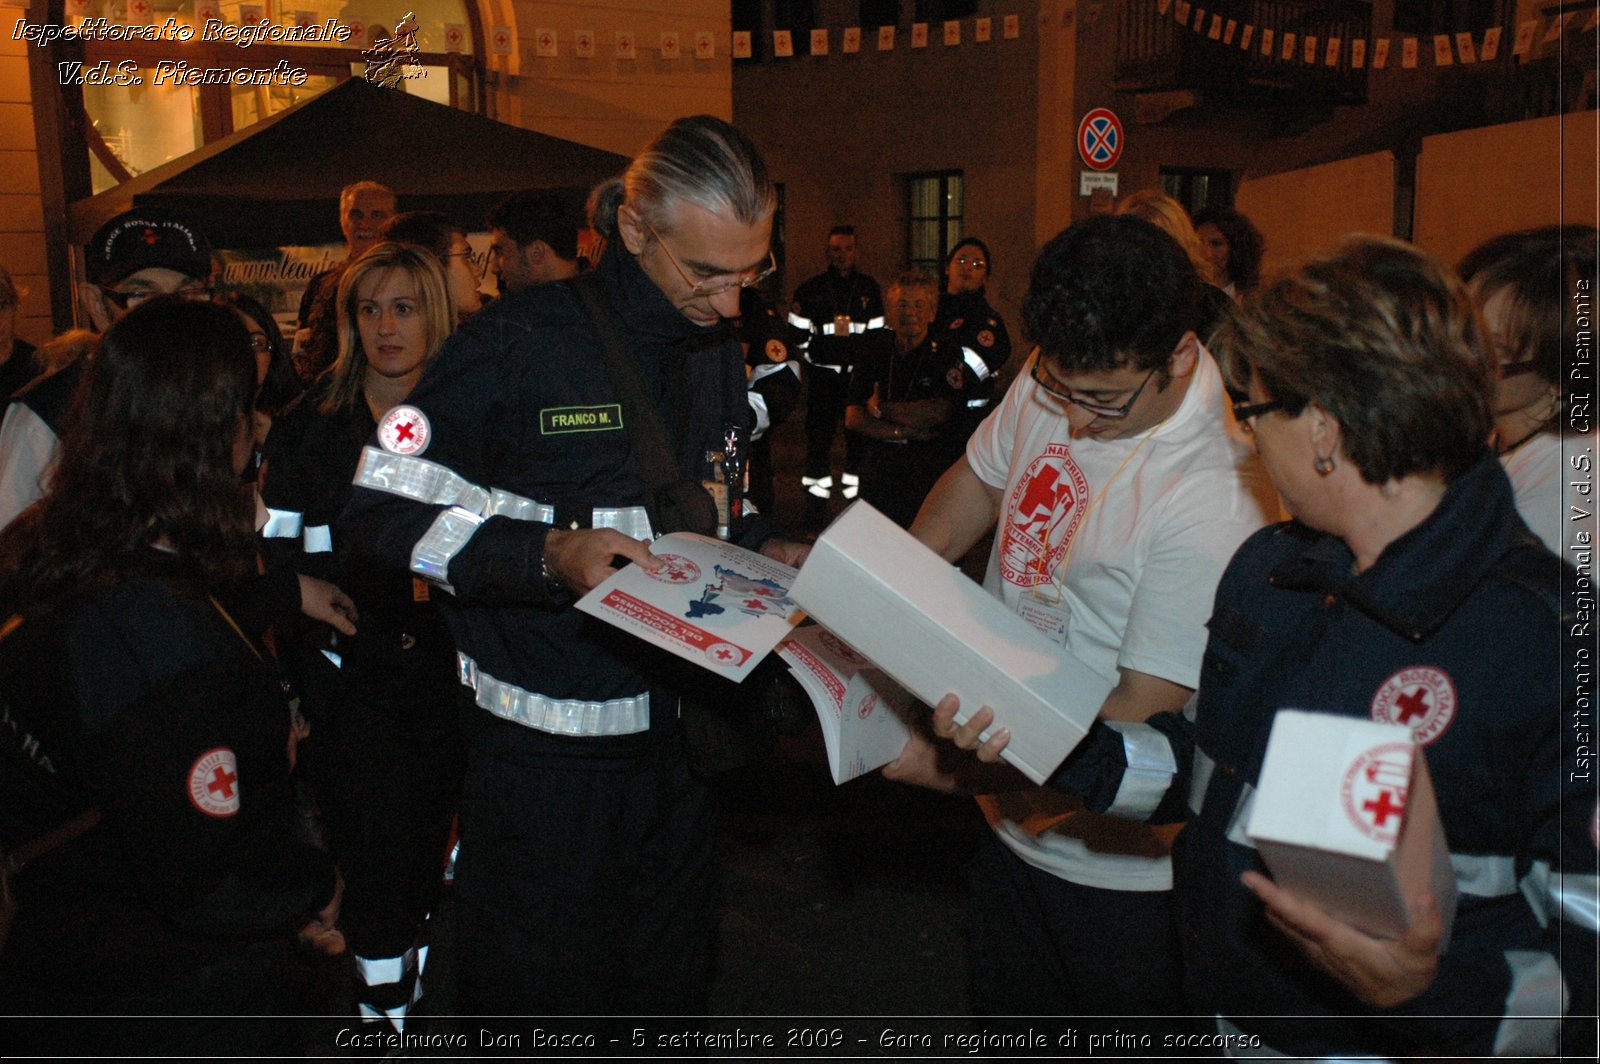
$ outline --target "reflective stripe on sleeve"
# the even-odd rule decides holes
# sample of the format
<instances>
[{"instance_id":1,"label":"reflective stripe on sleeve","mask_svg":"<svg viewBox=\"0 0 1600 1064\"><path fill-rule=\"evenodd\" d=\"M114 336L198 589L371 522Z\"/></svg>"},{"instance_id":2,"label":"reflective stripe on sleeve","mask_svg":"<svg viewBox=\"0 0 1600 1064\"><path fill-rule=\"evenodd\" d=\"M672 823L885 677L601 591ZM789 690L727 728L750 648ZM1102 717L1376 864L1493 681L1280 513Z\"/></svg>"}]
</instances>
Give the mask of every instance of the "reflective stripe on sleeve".
<instances>
[{"instance_id":1,"label":"reflective stripe on sleeve","mask_svg":"<svg viewBox=\"0 0 1600 1064\"><path fill-rule=\"evenodd\" d=\"M655 537L647 512L643 506L614 508L593 508L591 515L591 528L611 528L638 540L653 541Z\"/></svg>"},{"instance_id":2,"label":"reflective stripe on sleeve","mask_svg":"<svg viewBox=\"0 0 1600 1064\"><path fill-rule=\"evenodd\" d=\"M362 458L353 480L356 485L397 495L426 503L450 505L475 515L483 514L489 505L490 493L462 478L446 466L419 457L396 455L373 446L363 448Z\"/></svg>"},{"instance_id":3,"label":"reflective stripe on sleeve","mask_svg":"<svg viewBox=\"0 0 1600 1064\"><path fill-rule=\"evenodd\" d=\"M598 702L552 699L497 679L479 669L475 661L465 653L457 653L462 684L475 689L477 705L504 719L545 732L564 735L592 736L633 734L648 730L650 716L649 691L630 697Z\"/></svg>"},{"instance_id":4,"label":"reflective stripe on sleeve","mask_svg":"<svg viewBox=\"0 0 1600 1064\"><path fill-rule=\"evenodd\" d=\"M1107 722L1108 726L1119 733L1123 740L1126 766L1116 795L1106 814L1144 821L1153 813L1170 787L1177 772L1176 760L1169 740L1161 732L1142 723L1126 722Z\"/></svg>"},{"instance_id":5,"label":"reflective stripe on sleeve","mask_svg":"<svg viewBox=\"0 0 1600 1064\"><path fill-rule=\"evenodd\" d=\"M749 382L751 386L768 376L788 370L794 371L793 363L769 363L754 367L750 372Z\"/></svg>"},{"instance_id":6,"label":"reflective stripe on sleeve","mask_svg":"<svg viewBox=\"0 0 1600 1064\"><path fill-rule=\"evenodd\" d=\"M987 399L977 399L967 401L966 407L970 409L976 409L986 407L990 405L991 400Z\"/></svg>"},{"instance_id":7,"label":"reflective stripe on sleeve","mask_svg":"<svg viewBox=\"0 0 1600 1064\"><path fill-rule=\"evenodd\" d=\"M409 973L419 970L418 953L417 948L411 948L400 956L381 958L369 958L352 954L358 976L365 986L376 986L398 982Z\"/></svg>"},{"instance_id":8,"label":"reflective stripe on sleeve","mask_svg":"<svg viewBox=\"0 0 1600 1064\"><path fill-rule=\"evenodd\" d=\"M789 324L808 333L812 330L813 326L812 320L790 311L787 319Z\"/></svg>"},{"instance_id":9,"label":"reflective stripe on sleeve","mask_svg":"<svg viewBox=\"0 0 1600 1064\"><path fill-rule=\"evenodd\" d=\"M448 569L450 561L470 540L483 519L457 505L440 513L428 530L413 548L409 567L412 572L448 590L453 591L448 582Z\"/></svg>"},{"instance_id":10,"label":"reflective stripe on sleeve","mask_svg":"<svg viewBox=\"0 0 1600 1064\"><path fill-rule=\"evenodd\" d=\"M1546 1057L1556 1054L1562 1020L1569 1003L1569 997L1559 965L1551 955L1542 951L1508 950L1503 955L1511 974L1511 982L1504 1005L1503 1018L1496 1032L1494 1051L1495 1056Z\"/></svg>"},{"instance_id":11,"label":"reflective stripe on sleeve","mask_svg":"<svg viewBox=\"0 0 1600 1064\"><path fill-rule=\"evenodd\" d=\"M1200 815L1205 795L1215 768L1215 762L1196 745L1193 755L1188 806L1192 814L1197 817Z\"/></svg>"},{"instance_id":12,"label":"reflective stripe on sleeve","mask_svg":"<svg viewBox=\"0 0 1600 1064\"><path fill-rule=\"evenodd\" d=\"M750 437L752 442L762 438L771 425L770 416L765 398L758 392L752 390L748 394L748 401L755 415L755 424ZM783 367L773 367L779 369Z\"/></svg>"},{"instance_id":13,"label":"reflective stripe on sleeve","mask_svg":"<svg viewBox=\"0 0 1600 1064\"><path fill-rule=\"evenodd\" d=\"M1225 835L1229 842L1252 849L1256 849L1254 842L1249 838L1246 832L1252 811L1256 792L1253 785L1245 784L1229 822Z\"/></svg>"},{"instance_id":14,"label":"reflective stripe on sleeve","mask_svg":"<svg viewBox=\"0 0 1600 1064\"><path fill-rule=\"evenodd\" d=\"M1483 855L1451 854L1450 858L1457 888L1461 893L1479 897L1501 897L1517 893L1519 888L1516 876L1514 857L1498 855Z\"/></svg>"},{"instance_id":15,"label":"reflective stripe on sleeve","mask_svg":"<svg viewBox=\"0 0 1600 1064\"><path fill-rule=\"evenodd\" d=\"M1597 931L1597 910L1600 906L1600 900L1597 896L1597 878L1591 875L1552 873L1546 861L1536 861L1518 885L1542 927L1547 926L1552 912L1561 920L1592 931Z\"/></svg>"},{"instance_id":16,"label":"reflective stripe on sleeve","mask_svg":"<svg viewBox=\"0 0 1600 1064\"><path fill-rule=\"evenodd\" d=\"M333 550L333 546L330 526L326 525L305 527L303 535L303 549L305 553L328 553Z\"/></svg>"},{"instance_id":17,"label":"reflective stripe on sleeve","mask_svg":"<svg viewBox=\"0 0 1600 1064\"><path fill-rule=\"evenodd\" d=\"M495 488L491 490L488 510L482 516L487 517L501 515L520 520L550 523L554 520L554 507L549 504L539 503L499 488Z\"/></svg>"},{"instance_id":18,"label":"reflective stripe on sleeve","mask_svg":"<svg viewBox=\"0 0 1600 1064\"><path fill-rule=\"evenodd\" d=\"M968 347L962 347L963 362L974 374L980 382L988 379L992 372L985 361L980 357L976 351Z\"/></svg>"},{"instance_id":19,"label":"reflective stripe on sleeve","mask_svg":"<svg viewBox=\"0 0 1600 1064\"><path fill-rule=\"evenodd\" d=\"M303 524L303 514L299 512L269 508L267 508L268 518L260 533L265 538L295 538L300 536Z\"/></svg>"},{"instance_id":20,"label":"reflective stripe on sleeve","mask_svg":"<svg viewBox=\"0 0 1600 1064\"><path fill-rule=\"evenodd\" d=\"M864 332L869 329L886 328L886 318L880 315L869 319L866 323L858 328L853 323L852 331Z\"/></svg>"}]
</instances>

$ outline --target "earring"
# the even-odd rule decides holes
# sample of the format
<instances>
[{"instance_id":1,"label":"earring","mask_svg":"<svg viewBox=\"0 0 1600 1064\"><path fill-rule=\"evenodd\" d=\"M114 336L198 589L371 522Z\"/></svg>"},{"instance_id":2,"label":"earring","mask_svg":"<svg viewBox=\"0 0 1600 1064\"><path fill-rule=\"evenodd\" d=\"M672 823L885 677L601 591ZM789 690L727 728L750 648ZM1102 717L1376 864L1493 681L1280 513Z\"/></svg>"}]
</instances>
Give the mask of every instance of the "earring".
<instances>
[{"instance_id":1,"label":"earring","mask_svg":"<svg viewBox=\"0 0 1600 1064\"><path fill-rule=\"evenodd\" d=\"M1317 456L1314 461L1314 470L1321 475L1326 476L1335 470L1335 463L1331 455L1327 456Z\"/></svg>"}]
</instances>

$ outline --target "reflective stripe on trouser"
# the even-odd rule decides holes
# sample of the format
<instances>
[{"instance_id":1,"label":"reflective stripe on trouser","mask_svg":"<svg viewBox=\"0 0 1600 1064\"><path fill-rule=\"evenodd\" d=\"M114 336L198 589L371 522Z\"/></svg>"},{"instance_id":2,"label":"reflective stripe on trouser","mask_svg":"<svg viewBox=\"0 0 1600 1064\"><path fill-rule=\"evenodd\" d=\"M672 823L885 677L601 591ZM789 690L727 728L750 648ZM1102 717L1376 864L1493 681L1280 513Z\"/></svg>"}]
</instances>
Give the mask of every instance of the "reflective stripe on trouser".
<instances>
[{"instance_id":1,"label":"reflective stripe on trouser","mask_svg":"<svg viewBox=\"0 0 1600 1064\"><path fill-rule=\"evenodd\" d=\"M806 476L802 476L801 483L812 496L823 499L831 498L833 485L833 479L830 475L821 478Z\"/></svg>"},{"instance_id":2,"label":"reflective stripe on trouser","mask_svg":"<svg viewBox=\"0 0 1600 1064\"><path fill-rule=\"evenodd\" d=\"M409 1010L421 998L423 991L423 975L429 947L425 946L411 948L398 957L370 958L354 955L358 987L358 1008L362 1021L370 1023L388 1021L398 1032L403 1032Z\"/></svg>"},{"instance_id":3,"label":"reflective stripe on trouser","mask_svg":"<svg viewBox=\"0 0 1600 1064\"><path fill-rule=\"evenodd\" d=\"M841 495L846 499L855 499L859 493L859 476L847 471L841 474Z\"/></svg>"}]
</instances>

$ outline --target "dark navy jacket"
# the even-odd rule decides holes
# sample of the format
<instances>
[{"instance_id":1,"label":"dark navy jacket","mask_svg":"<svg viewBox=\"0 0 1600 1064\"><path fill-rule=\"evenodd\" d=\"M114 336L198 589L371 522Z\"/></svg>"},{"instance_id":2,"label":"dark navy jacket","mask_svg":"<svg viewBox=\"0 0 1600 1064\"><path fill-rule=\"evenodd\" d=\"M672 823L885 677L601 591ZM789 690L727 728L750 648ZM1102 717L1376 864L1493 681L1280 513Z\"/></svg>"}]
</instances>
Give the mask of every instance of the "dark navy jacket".
<instances>
[{"instance_id":1,"label":"dark navy jacket","mask_svg":"<svg viewBox=\"0 0 1600 1064\"><path fill-rule=\"evenodd\" d=\"M426 419L426 448L404 456L368 445L349 506L335 529L356 551L425 576L450 592L439 597L464 659L464 683L480 670L502 685L494 689L514 702L525 694L571 707L636 698L679 672L669 655L571 607L571 596L542 577L543 546L550 527L590 527L596 511L643 507L645 489L594 334L574 293L562 283L514 292L472 318L450 337L405 404ZM687 319L615 243L598 267L647 390L677 442L676 464L684 477L709 477L708 451L720 450L727 425L750 425L742 352L728 327L703 328ZM752 519L741 542L754 549L765 535L763 527ZM661 724L666 714L655 704L650 723ZM478 704L494 701L479 686Z\"/></svg>"},{"instance_id":2,"label":"dark navy jacket","mask_svg":"<svg viewBox=\"0 0 1600 1064\"><path fill-rule=\"evenodd\" d=\"M1282 1054L1554 1054L1561 1020L1526 1015L1594 1014L1596 788L1570 733L1593 686L1579 690L1571 664L1583 625L1560 609L1562 582L1570 589L1577 576L1541 546L1516 514L1509 481L1488 453L1446 493L1430 518L1391 544L1368 571L1352 576L1352 554L1340 540L1288 523L1263 530L1241 546L1219 585L1193 721L1168 713L1119 734L1101 724L1052 779L1062 789L1087 795L1094 808L1118 810L1130 754L1148 772L1164 737L1174 777L1151 820L1190 820L1173 847L1175 883L1181 905L1188 991L1196 1008L1225 1016ZM1243 870L1263 868L1243 829L1276 709L1292 708L1409 724L1426 757L1461 894L1453 934L1430 989L1390 1011L1367 1007L1312 967L1264 917L1261 904L1238 880Z\"/></svg>"}]
</instances>

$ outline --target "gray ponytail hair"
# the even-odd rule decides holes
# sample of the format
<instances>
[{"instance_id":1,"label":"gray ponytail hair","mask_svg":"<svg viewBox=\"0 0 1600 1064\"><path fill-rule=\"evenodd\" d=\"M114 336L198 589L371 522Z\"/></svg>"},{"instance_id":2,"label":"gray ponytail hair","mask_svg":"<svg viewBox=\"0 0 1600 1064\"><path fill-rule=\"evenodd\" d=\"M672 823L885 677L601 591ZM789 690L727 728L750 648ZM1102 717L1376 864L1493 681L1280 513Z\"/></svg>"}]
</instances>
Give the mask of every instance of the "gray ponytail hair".
<instances>
[{"instance_id":1,"label":"gray ponytail hair","mask_svg":"<svg viewBox=\"0 0 1600 1064\"><path fill-rule=\"evenodd\" d=\"M625 201L657 230L669 231L668 215L678 204L687 202L717 214L727 215L750 226L770 215L776 207L776 193L766 167L754 144L734 126L714 116L702 115L678 119L665 129L637 156L622 175L599 185L590 196L590 224L609 240L615 238L617 208Z\"/></svg>"}]
</instances>

